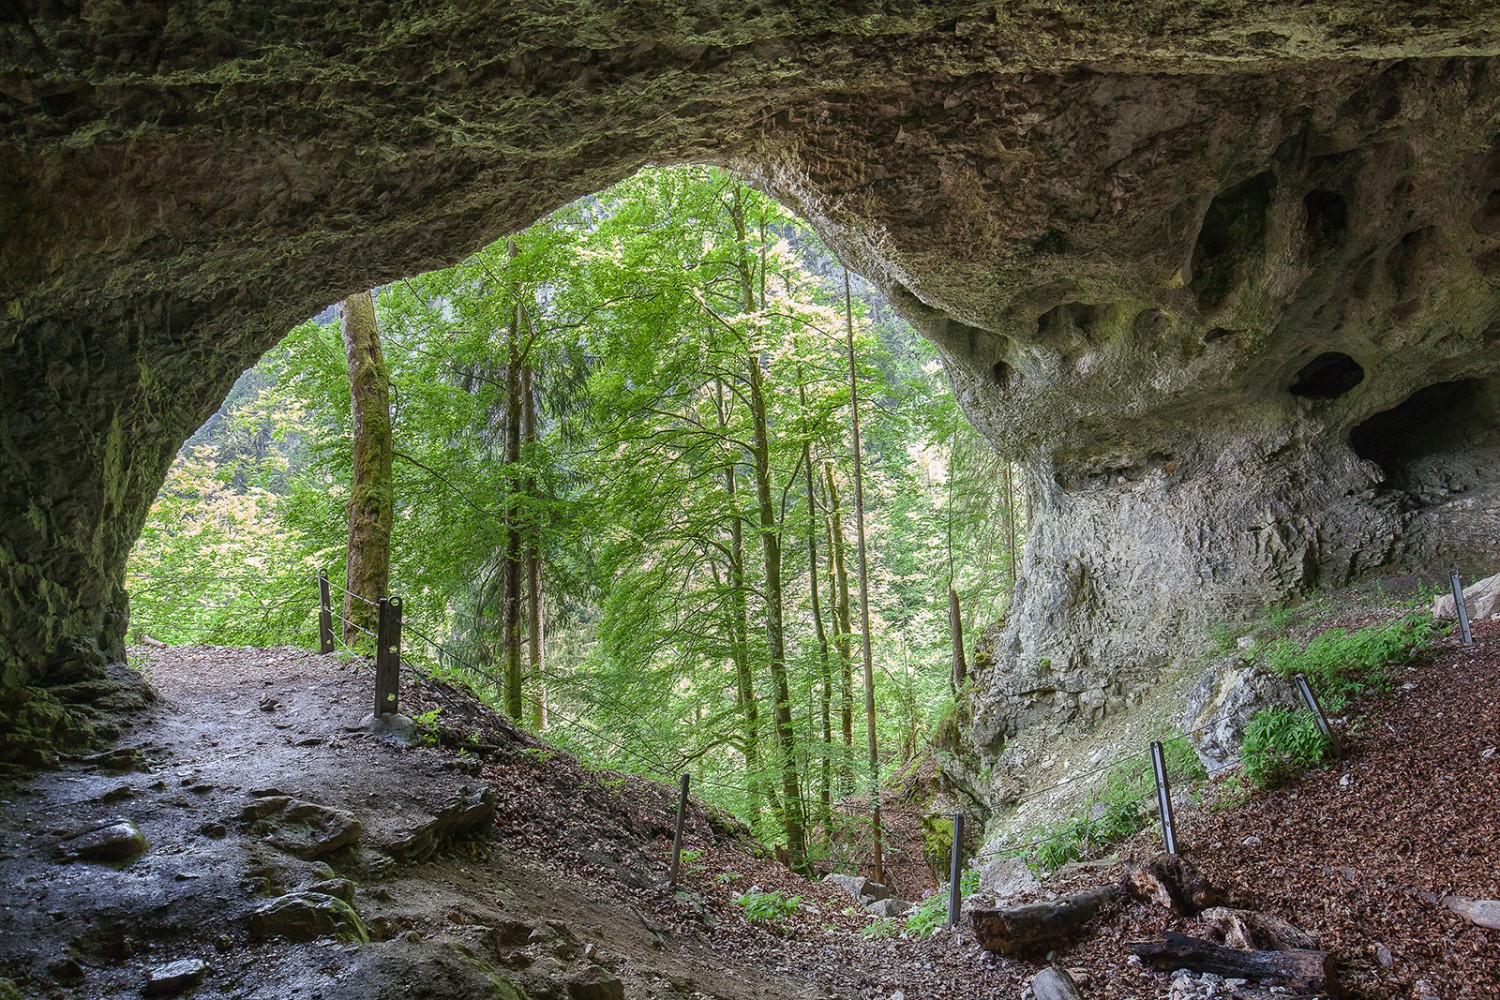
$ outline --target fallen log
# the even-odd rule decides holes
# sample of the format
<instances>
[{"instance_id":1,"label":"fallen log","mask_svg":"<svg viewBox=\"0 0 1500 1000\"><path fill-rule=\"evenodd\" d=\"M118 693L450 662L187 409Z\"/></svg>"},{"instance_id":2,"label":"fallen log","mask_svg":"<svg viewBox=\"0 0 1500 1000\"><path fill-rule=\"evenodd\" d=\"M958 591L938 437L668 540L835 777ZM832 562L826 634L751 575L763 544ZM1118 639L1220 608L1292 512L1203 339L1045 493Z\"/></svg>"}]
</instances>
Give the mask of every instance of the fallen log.
<instances>
[{"instance_id":1,"label":"fallen log","mask_svg":"<svg viewBox=\"0 0 1500 1000\"><path fill-rule=\"evenodd\" d=\"M1140 867L1131 871L1127 878L1127 889L1135 898L1162 906L1178 916L1190 916L1217 903L1218 891L1197 868L1177 854L1158 854Z\"/></svg>"},{"instance_id":2,"label":"fallen log","mask_svg":"<svg viewBox=\"0 0 1500 1000\"><path fill-rule=\"evenodd\" d=\"M1442 904L1455 913L1477 926L1500 931L1500 900L1477 900L1459 896L1450 895L1442 898Z\"/></svg>"},{"instance_id":3,"label":"fallen log","mask_svg":"<svg viewBox=\"0 0 1500 1000\"><path fill-rule=\"evenodd\" d=\"M968 919L976 940L987 951L1015 956L1028 955L1055 949L1071 942L1078 929L1103 907L1121 896L1121 890L1115 886L1095 888L1053 900L997 909L977 909L970 911Z\"/></svg>"},{"instance_id":4,"label":"fallen log","mask_svg":"<svg viewBox=\"0 0 1500 1000\"><path fill-rule=\"evenodd\" d=\"M1035 1000L1083 1000L1082 995L1071 975L1064 969L1054 966L1043 970L1034 977L1031 986Z\"/></svg>"},{"instance_id":5,"label":"fallen log","mask_svg":"<svg viewBox=\"0 0 1500 1000\"><path fill-rule=\"evenodd\" d=\"M1169 932L1160 938L1126 943L1128 950L1157 966L1170 969L1186 968L1196 972L1208 972L1225 977L1252 980L1270 980L1303 992L1320 993L1336 998L1341 996L1332 955L1326 951L1303 949L1245 951L1218 945L1212 942Z\"/></svg>"},{"instance_id":6,"label":"fallen log","mask_svg":"<svg viewBox=\"0 0 1500 1000\"><path fill-rule=\"evenodd\" d=\"M1276 916L1260 912L1219 907L1211 907L1199 915L1206 925L1207 937L1233 948L1247 950L1272 950L1317 949L1317 940L1315 936Z\"/></svg>"}]
</instances>

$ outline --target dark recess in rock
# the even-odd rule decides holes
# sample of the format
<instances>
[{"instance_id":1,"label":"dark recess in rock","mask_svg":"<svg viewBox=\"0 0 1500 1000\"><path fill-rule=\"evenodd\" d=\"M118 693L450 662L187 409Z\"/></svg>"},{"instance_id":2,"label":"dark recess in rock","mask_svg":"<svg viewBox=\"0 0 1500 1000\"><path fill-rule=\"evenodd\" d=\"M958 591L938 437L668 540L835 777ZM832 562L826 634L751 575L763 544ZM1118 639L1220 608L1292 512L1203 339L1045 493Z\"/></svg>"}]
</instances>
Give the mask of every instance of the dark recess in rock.
<instances>
[{"instance_id":1,"label":"dark recess in rock","mask_svg":"<svg viewBox=\"0 0 1500 1000\"><path fill-rule=\"evenodd\" d=\"M994 365L992 370L994 379L997 385L1004 387L1008 387L1011 375L1010 367L1003 361L997 361Z\"/></svg>"},{"instance_id":2,"label":"dark recess in rock","mask_svg":"<svg viewBox=\"0 0 1500 1000\"><path fill-rule=\"evenodd\" d=\"M1306 213L1306 222L1309 251L1315 256L1338 248L1343 242L1348 226L1348 210L1346 200L1338 193L1316 188L1304 197L1303 202Z\"/></svg>"},{"instance_id":3,"label":"dark recess in rock","mask_svg":"<svg viewBox=\"0 0 1500 1000\"><path fill-rule=\"evenodd\" d=\"M1391 483L1405 488L1412 486L1408 481L1411 464L1419 458L1472 448L1493 433L1493 408L1486 384L1482 379L1463 379L1429 386L1414 393L1396 407L1375 414L1354 428L1350 434L1350 445L1359 456L1380 466Z\"/></svg>"},{"instance_id":4,"label":"dark recess in rock","mask_svg":"<svg viewBox=\"0 0 1500 1000\"><path fill-rule=\"evenodd\" d=\"M1276 178L1269 172L1261 172L1223 191L1213 199L1204 217L1192 255L1190 288L1203 311L1213 311L1225 304L1247 273L1257 270L1265 249L1268 212L1275 192Z\"/></svg>"},{"instance_id":5,"label":"dark recess in rock","mask_svg":"<svg viewBox=\"0 0 1500 1000\"><path fill-rule=\"evenodd\" d=\"M1294 396L1323 400L1334 399L1346 394L1364 380L1364 369L1350 356L1340 352L1324 352L1298 370L1288 390Z\"/></svg>"},{"instance_id":6,"label":"dark recess in rock","mask_svg":"<svg viewBox=\"0 0 1500 1000\"><path fill-rule=\"evenodd\" d=\"M1216 327L1211 329L1203 335L1202 342L1208 344L1225 338L1234 336L1237 331L1221 327Z\"/></svg>"}]
</instances>

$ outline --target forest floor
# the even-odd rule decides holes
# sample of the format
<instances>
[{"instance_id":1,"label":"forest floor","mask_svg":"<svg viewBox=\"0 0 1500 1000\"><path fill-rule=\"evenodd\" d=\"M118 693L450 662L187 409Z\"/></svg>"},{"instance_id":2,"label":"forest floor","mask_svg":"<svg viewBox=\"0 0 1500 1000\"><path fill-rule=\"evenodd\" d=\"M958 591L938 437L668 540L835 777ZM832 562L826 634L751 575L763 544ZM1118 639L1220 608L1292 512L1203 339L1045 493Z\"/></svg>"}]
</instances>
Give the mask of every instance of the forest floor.
<instances>
[{"instance_id":1,"label":"forest floor","mask_svg":"<svg viewBox=\"0 0 1500 1000\"><path fill-rule=\"evenodd\" d=\"M359 729L373 687L366 667L303 651L200 647L151 650L150 678L162 701L137 718L119 748L0 786L0 971L27 997L132 997L171 961L198 961L196 994L247 998L504 997L511 982L536 1000L639 998L1020 998L1038 965L985 954L960 931L923 938L870 936L871 921L837 887L802 879L759 851L734 821L696 806L690 810L682 890L667 885L675 788L595 770L513 728L455 688L424 681L407 687L403 709L415 715L437 709L443 746L408 746ZM1321 937L1354 998L1500 998L1500 933L1472 927L1434 902L1445 894L1500 898L1500 622L1477 622L1473 647L1448 638L1410 667L1397 697L1369 704L1342 760L1290 787L1223 808L1187 810L1179 837L1185 853L1238 904L1278 914ZM1170 976L1128 960L1122 942L1197 925L1133 901L1104 912L1079 944L1052 959L1076 971L1088 998L1164 998L1182 995ZM253 816L256 804L278 794L360 820L355 842L310 857ZM296 942L257 931L257 913L290 896L317 901L322 890L348 896L370 941L348 932ZM74 837L112 819L134 820L149 845L140 855L105 863L74 858ZM776 924L752 923L734 898L755 887L799 897L799 908ZM1077 870L1073 877L1107 882L1154 848L1143 834L1107 866ZM921 857L915 818L898 812L894 850ZM897 885L911 897L937 880L914 867ZM494 807L482 835L464 837L463 822Z\"/></svg>"}]
</instances>

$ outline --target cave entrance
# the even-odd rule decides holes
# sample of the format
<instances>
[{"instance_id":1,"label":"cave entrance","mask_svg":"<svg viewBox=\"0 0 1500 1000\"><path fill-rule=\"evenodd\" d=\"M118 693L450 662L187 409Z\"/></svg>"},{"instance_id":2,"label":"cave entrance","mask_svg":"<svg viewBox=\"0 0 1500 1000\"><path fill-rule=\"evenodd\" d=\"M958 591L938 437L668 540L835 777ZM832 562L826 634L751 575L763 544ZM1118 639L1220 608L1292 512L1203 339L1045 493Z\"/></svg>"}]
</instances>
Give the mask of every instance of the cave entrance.
<instances>
[{"instance_id":1,"label":"cave entrance","mask_svg":"<svg viewBox=\"0 0 1500 1000\"><path fill-rule=\"evenodd\" d=\"M1324 400L1337 398L1347 393L1364 380L1364 370L1350 355L1339 352L1325 352L1316 357L1297 372L1288 390L1294 396Z\"/></svg>"},{"instance_id":2,"label":"cave entrance","mask_svg":"<svg viewBox=\"0 0 1500 1000\"><path fill-rule=\"evenodd\" d=\"M1495 385L1484 379L1463 379L1430 385L1415 392L1397 406L1373 415L1350 431L1349 444L1359 456L1380 466L1389 484L1419 495L1460 492L1500 477L1500 436L1496 430L1497 411Z\"/></svg>"}]
</instances>

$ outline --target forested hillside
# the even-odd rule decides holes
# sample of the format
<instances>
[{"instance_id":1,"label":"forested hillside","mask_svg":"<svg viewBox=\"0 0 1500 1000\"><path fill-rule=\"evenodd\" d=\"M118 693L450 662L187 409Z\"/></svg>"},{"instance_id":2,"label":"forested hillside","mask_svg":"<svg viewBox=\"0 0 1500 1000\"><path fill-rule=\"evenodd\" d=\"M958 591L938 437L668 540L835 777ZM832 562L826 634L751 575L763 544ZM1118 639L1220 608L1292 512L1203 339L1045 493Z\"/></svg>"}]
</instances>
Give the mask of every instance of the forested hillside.
<instances>
[{"instance_id":1,"label":"forested hillside","mask_svg":"<svg viewBox=\"0 0 1500 1000\"><path fill-rule=\"evenodd\" d=\"M1004 614L1025 513L1012 510L1011 474L959 414L934 352L863 279L843 272L809 228L774 202L710 168L649 169L449 268L374 290L379 340L388 374L393 503L388 592L405 600L405 656L461 677L503 711L596 764L661 776L691 768L701 791L798 853L823 849L844 796L867 793L870 764L861 655L859 549L850 383L850 346L858 385L876 742L883 771L911 759L954 699L949 586L971 634ZM129 565L133 633L169 643L316 644L315 574L344 582L353 455L349 366L337 307L299 326L252 370L178 456Z\"/></svg>"}]
</instances>

